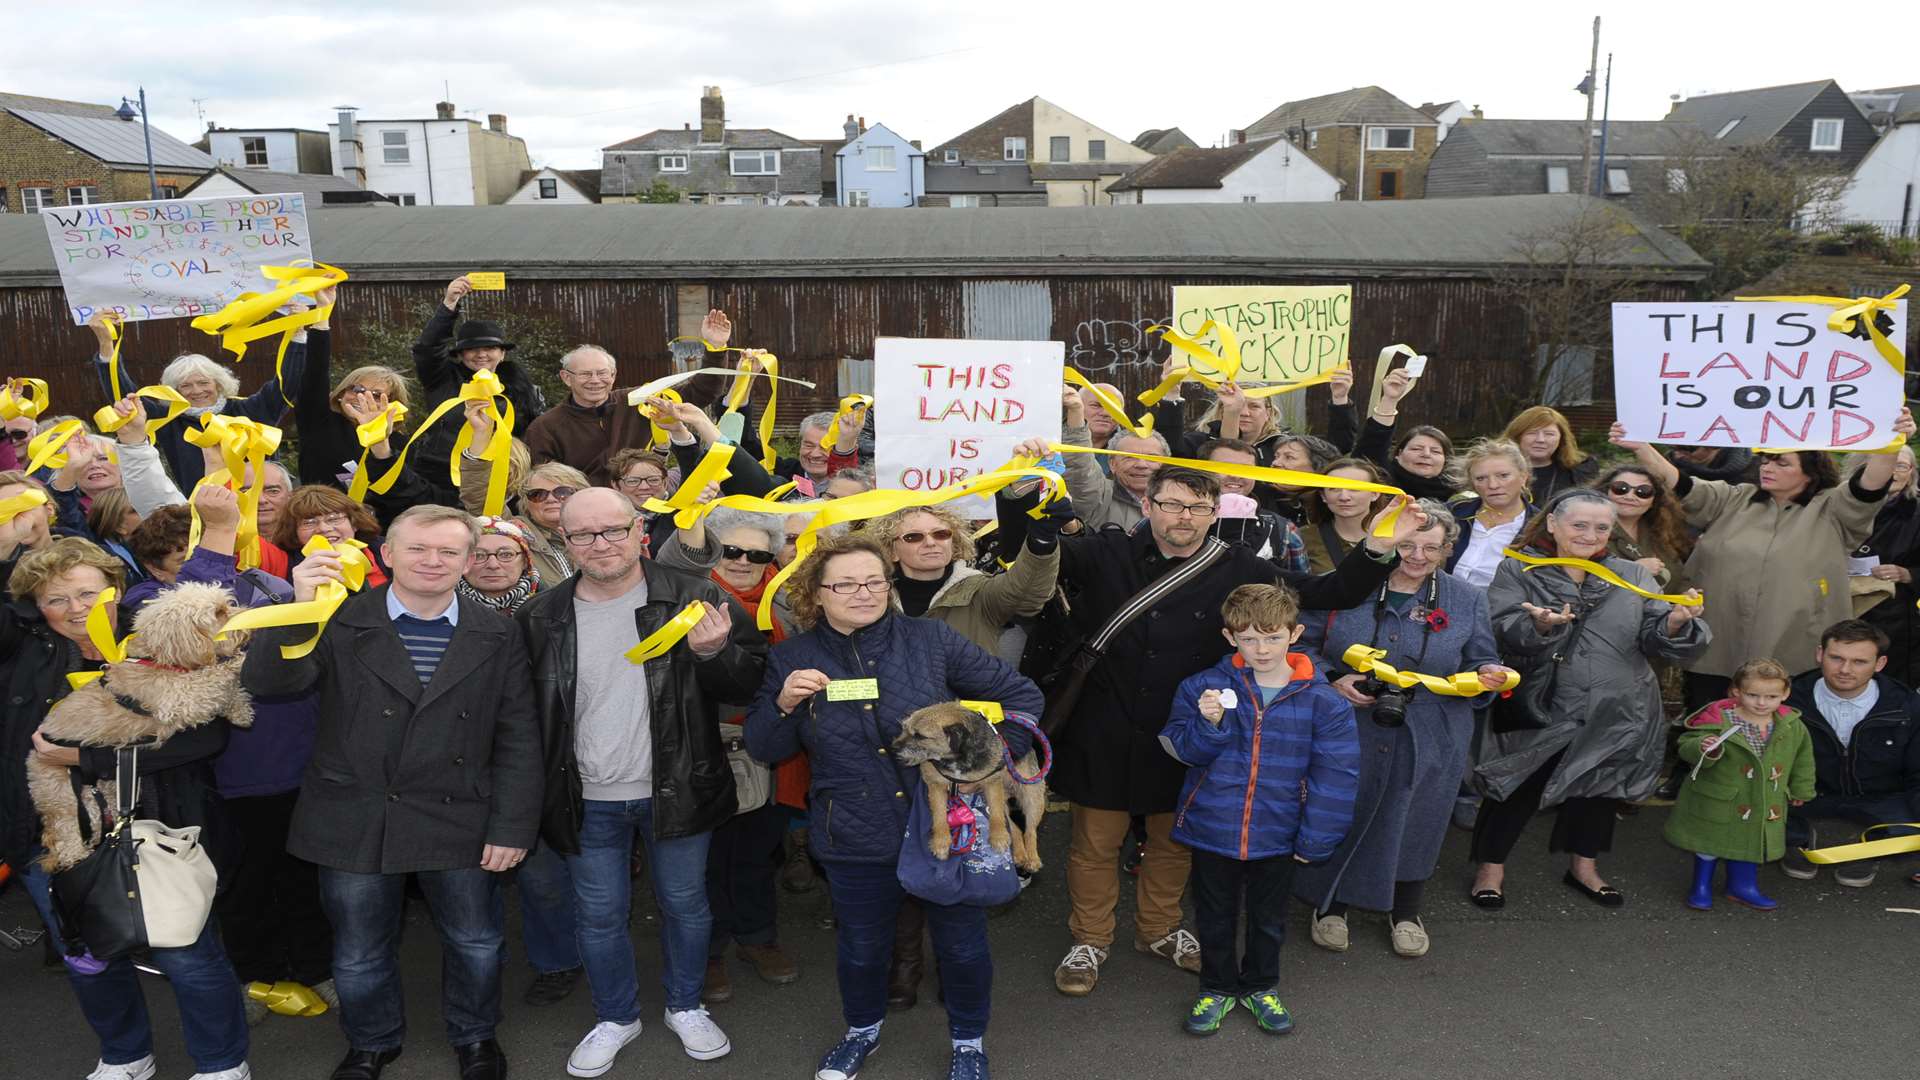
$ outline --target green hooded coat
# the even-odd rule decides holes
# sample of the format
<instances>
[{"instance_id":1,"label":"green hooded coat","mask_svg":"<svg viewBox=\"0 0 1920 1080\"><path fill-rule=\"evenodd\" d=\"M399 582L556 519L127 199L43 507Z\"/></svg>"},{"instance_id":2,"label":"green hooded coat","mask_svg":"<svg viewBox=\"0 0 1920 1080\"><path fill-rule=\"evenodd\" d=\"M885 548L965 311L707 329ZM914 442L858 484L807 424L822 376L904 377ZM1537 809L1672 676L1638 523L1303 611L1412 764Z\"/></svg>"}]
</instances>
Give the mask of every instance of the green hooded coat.
<instances>
[{"instance_id":1,"label":"green hooded coat","mask_svg":"<svg viewBox=\"0 0 1920 1080\"><path fill-rule=\"evenodd\" d=\"M1696 766L1682 788L1664 830L1667 840L1681 849L1719 858L1757 863L1778 860L1786 853L1785 826L1790 802L1811 799L1815 793L1815 776L1811 740L1798 711L1782 706L1777 712L1764 753L1757 755L1745 738L1735 733L1703 760L1702 747L1707 740L1728 729L1735 702L1722 699L1689 716L1677 750L1682 760Z\"/></svg>"}]
</instances>

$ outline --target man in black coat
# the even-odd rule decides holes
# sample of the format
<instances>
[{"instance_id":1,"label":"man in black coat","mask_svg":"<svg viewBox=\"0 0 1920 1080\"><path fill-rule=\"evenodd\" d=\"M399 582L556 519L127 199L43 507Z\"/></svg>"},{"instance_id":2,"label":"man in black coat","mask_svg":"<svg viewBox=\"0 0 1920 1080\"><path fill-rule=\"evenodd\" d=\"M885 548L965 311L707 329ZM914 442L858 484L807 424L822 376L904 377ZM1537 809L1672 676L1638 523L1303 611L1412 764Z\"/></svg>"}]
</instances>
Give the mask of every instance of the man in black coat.
<instances>
[{"instance_id":1,"label":"man in black coat","mask_svg":"<svg viewBox=\"0 0 1920 1080\"><path fill-rule=\"evenodd\" d=\"M574 1049L566 1068L575 1076L601 1076L641 1030L638 975L629 931L630 856L636 832L644 846L660 913L667 1024L696 1061L728 1054L731 1043L700 1004L713 923L705 889L710 834L739 810L731 766L720 738L714 703L748 704L759 687L766 663L766 643L749 616L710 580L641 558L644 530L629 499L608 488L591 488L568 499L559 526L578 572L554 589L542 591L517 612L532 656L548 779L541 837L563 857L572 883L580 953L592 990L598 1021ZM653 658L635 663L630 652L689 610L699 619Z\"/></svg>"},{"instance_id":2,"label":"man in black coat","mask_svg":"<svg viewBox=\"0 0 1920 1080\"><path fill-rule=\"evenodd\" d=\"M522 433L547 409L544 395L527 373L506 355L516 346L504 338L498 323L470 318L456 326L461 301L472 289L465 275L450 281L443 298L412 347L416 375L425 398L416 425L437 405L460 394L466 383L481 370L491 370L498 376L515 410L515 434ZM442 463L439 469L423 468L435 502L457 508L462 505L445 467L461 427L458 414L436 422L410 456L424 463Z\"/></svg>"},{"instance_id":3,"label":"man in black coat","mask_svg":"<svg viewBox=\"0 0 1920 1080\"><path fill-rule=\"evenodd\" d=\"M1248 548L1231 545L1216 563L1133 619L1112 641L1071 716L1056 736L1052 787L1072 804L1072 832L1067 877L1073 945L1054 974L1058 990L1077 997L1092 991L1114 935L1119 850L1134 815L1145 816L1148 836L1138 877L1135 948L1198 972L1199 942L1181 926L1181 900L1191 862L1188 851L1170 839L1174 813L1186 767L1165 753L1156 739L1169 714L1175 690L1184 678L1217 662L1224 648L1220 608L1230 590L1242 584L1285 581L1300 592L1302 609L1342 609L1362 602L1385 581L1396 558L1395 545L1425 519L1410 506L1400 516L1394 538L1371 536L1331 573L1317 577L1289 576ZM1073 617L1077 631L1091 638L1136 595L1204 550L1217 508L1221 486L1212 474L1171 465L1156 468L1146 488L1144 528L1126 532L1108 528L1062 539L1060 577L1073 599Z\"/></svg>"},{"instance_id":4,"label":"man in black coat","mask_svg":"<svg viewBox=\"0 0 1920 1080\"><path fill-rule=\"evenodd\" d=\"M1886 675L1888 638L1878 627L1860 620L1844 620L1825 629L1818 652L1819 669L1796 678L1787 705L1798 710L1810 735L1816 771L1816 797L1788 812L1788 852L1782 867L1792 877L1810 881L1819 869L1800 854L1800 848L1848 842L1846 836L1816 835L1816 819L1842 819L1849 834L1855 827L1920 821L1920 701L1903 684ZM1835 879L1840 885L1863 888L1874 883L1877 868L1874 860L1835 864ZM1875 838L1900 835L1910 829L1877 832ZM1920 886L1920 874L1908 879Z\"/></svg>"},{"instance_id":5,"label":"man in black coat","mask_svg":"<svg viewBox=\"0 0 1920 1080\"><path fill-rule=\"evenodd\" d=\"M397 959L408 873L417 876L442 939L444 1015L462 1080L500 1080L507 1066L496 1040L504 949L498 876L518 864L536 840L542 793L541 747L526 649L513 620L454 592L477 542L477 525L462 511L428 504L402 512L387 532L384 554L393 574L390 585L351 596L333 615L310 654L288 660L281 650L312 635L311 625L260 629L249 643L242 682L256 696L282 696L319 691L320 725L287 842L290 853L319 865L322 904L335 933L333 968L349 1050L332 1080L374 1080L401 1051L405 1015ZM342 580L339 557L321 551L307 557L293 573L296 602L311 601L321 585Z\"/></svg>"}]
</instances>

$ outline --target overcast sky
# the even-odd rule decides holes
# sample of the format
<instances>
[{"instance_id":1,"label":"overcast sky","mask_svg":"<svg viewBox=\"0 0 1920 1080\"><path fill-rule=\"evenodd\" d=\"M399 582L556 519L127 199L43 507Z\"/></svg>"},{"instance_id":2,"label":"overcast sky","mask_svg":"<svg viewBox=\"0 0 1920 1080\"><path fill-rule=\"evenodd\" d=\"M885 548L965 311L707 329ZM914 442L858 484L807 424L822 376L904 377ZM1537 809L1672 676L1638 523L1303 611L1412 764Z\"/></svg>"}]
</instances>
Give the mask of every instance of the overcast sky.
<instances>
[{"instance_id":1,"label":"overcast sky","mask_svg":"<svg viewBox=\"0 0 1920 1080\"><path fill-rule=\"evenodd\" d=\"M1285 101L1377 83L1411 104L1458 99L1502 118L1579 118L1585 100L1573 91L1588 63L1592 15L1604 16L1601 67L1613 51L1613 117L1658 120L1672 96L1834 78L1849 91L1920 82L1920 60L1896 43L1916 41L1920 10L1896 4L1821 32L1789 5L1755 5L1734 16L1725 4L1617 3L1594 9L1532 3L1279 4L1270 2L883 3L878 0L733 0L727 3L496 3L491 0L335 1L296 15L264 3L187 2L161 17L153 4L93 0L81 12L37 3L9 13L0 43L0 90L113 104L144 83L156 125L190 142L205 125L326 128L333 105L356 104L365 118L426 118L447 93L464 117L504 112L538 165L598 167L599 147L652 130L696 123L701 86L722 86L730 125L774 128L799 138L835 138L850 111L932 146L1035 94L1129 140L1146 127L1178 126L1207 146Z\"/></svg>"}]
</instances>

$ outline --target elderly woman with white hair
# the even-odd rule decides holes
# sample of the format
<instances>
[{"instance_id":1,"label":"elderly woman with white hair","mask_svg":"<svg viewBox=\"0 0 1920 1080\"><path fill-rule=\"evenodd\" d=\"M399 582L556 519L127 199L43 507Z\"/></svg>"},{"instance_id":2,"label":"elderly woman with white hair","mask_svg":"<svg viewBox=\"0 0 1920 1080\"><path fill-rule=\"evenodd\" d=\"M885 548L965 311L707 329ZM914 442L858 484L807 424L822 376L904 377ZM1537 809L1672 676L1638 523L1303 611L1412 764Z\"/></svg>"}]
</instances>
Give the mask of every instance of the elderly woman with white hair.
<instances>
[{"instance_id":1,"label":"elderly woman with white hair","mask_svg":"<svg viewBox=\"0 0 1920 1080\"><path fill-rule=\"evenodd\" d=\"M239 380L230 368L198 353L180 354L163 369L158 383L177 391L189 404L183 419L160 430L154 439L179 487L189 491L207 471L201 448L187 443L183 437L190 424L197 428L199 415L207 413L248 418L266 424L277 424L288 406L281 387L298 385L306 360L305 332L300 333L288 349L278 377L271 374L254 394L241 397ZM115 347L103 315L97 314L87 322L97 340L95 363L103 392L112 395L109 361ZM169 403L139 398L149 418L164 416ZM130 394L143 384L132 376L122 361L121 393Z\"/></svg>"}]
</instances>

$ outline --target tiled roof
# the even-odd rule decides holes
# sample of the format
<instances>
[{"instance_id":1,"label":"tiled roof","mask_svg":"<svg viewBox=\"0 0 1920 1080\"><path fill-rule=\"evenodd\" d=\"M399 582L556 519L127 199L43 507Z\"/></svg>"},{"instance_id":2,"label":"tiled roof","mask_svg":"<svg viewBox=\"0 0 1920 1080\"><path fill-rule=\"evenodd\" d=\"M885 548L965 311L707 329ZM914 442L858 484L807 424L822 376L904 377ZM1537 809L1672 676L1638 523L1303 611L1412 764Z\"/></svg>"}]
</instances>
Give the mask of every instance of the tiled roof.
<instances>
[{"instance_id":1,"label":"tiled roof","mask_svg":"<svg viewBox=\"0 0 1920 1080\"><path fill-rule=\"evenodd\" d=\"M308 207L313 208L322 206L325 192L364 192L363 188L342 177L330 174L288 173L265 170L221 166L181 193L183 197L193 197L195 190L215 176L225 176L249 191L259 194L299 193L305 195Z\"/></svg>"},{"instance_id":2,"label":"tiled roof","mask_svg":"<svg viewBox=\"0 0 1920 1080\"><path fill-rule=\"evenodd\" d=\"M1383 124L1406 126L1437 126L1436 121L1378 86L1365 86L1323 96L1284 103L1245 129L1249 138L1275 137L1303 125L1310 129L1334 125Z\"/></svg>"},{"instance_id":3,"label":"tiled roof","mask_svg":"<svg viewBox=\"0 0 1920 1080\"><path fill-rule=\"evenodd\" d=\"M1833 80L1819 81L1713 94L1697 95L1676 104L1666 119L1690 122L1711 137L1719 138L1728 145L1745 146L1766 143L1832 84Z\"/></svg>"},{"instance_id":4,"label":"tiled roof","mask_svg":"<svg viewBox=\"0 0 1920 1080\"><path fill-rule=\"evenodd\" d=\"M957 194L1016 193L1037 190L1031 170L1027 164L1010 163L998 165L958 165L928 164L925 168L927 194Z\"/></svg>"},{"instance_id":5,"label":"tiled roof","mask_svg":"<svg viewBox=\"0 0 1920 1080\"><path fill-rule=\"evenodd\" d=\"M1219 188L1227 175L1261 152L1273 148L1274 143L1268 139L1222 148L1194 148L1175 150L1140 166L1127 176L1113 184L1108 190Z\"/></svg>"},{"instance_id":6,"label":"tiled roof","mask_svg":"<svg viewBox=\"0 0 1920 1080\"><path fill-rule=\"evenodd\" d=\"M80 115L10 108L14 116L63 140L82 152L109 164L145 166L148 160L142 125L138 120L123 121L111 116ZM211 171L217 164L211 156L155 128L152 132L152 151L154 166L174 170Z\"/></svg>"},{"instance_id":7,"label":"tiled roof","mask_svg":"<svg viewBox=\"0 0 1920 1080\"><path fill-rule=\"evenodd\" d=\"M1165 129L1148 129L1132 140L1132 145L1155 154L1164 154L1181 149L1197 147L1198 144L1177 127Z\"/></svg>"},{"instance_id":8,"label":"tiled roof","mask_svg":"<svg viewBox=\"0 0 1920 1080\"><path fill-rule=\"evenodd\" d=\"M820 149L820 142L799 139L771 129L726 128L719 149ZM701 147L699 129L658 129L643 135L604 147L603 151L687 150ZM703 144L708 149L717 148L712 144Z\"/></svg>"},{"instance_id":9,"label":"tiled roof","mask_svg":"<svg viewBox=\"0 0 1920 1080\"><path fill-rule=\"evenodd\" d=\"M1599 139L1587 132L1599 132L1601 125L1597 120L1590 130L1581 120L1541 120L1487 119L1465 121L1456 126L1448 137L1465 134L1491 155L1581 156L1589 140L1597 148ZM1701 130L1692 123L1669 121L1613 121L1606 124L1608 156L1670 156L1686 150L1703 136Z\"/></svg>"}]
</instances>

